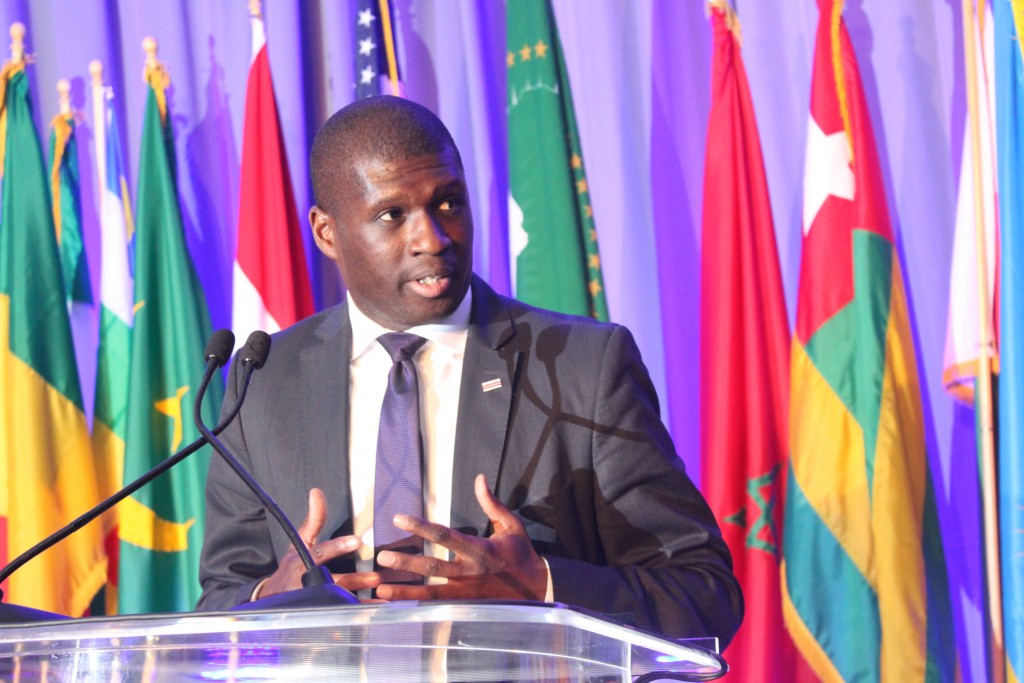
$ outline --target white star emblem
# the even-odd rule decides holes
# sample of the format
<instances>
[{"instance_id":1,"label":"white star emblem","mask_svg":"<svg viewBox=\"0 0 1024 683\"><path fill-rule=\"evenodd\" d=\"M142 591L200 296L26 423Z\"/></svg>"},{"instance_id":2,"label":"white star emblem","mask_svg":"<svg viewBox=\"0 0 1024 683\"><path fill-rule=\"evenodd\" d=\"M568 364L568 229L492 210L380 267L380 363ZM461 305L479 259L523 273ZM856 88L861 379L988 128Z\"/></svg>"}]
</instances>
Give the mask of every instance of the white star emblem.
<instances>
[{"instance_id":1,"label":"white star emblem","mask_svg":"<svg viewBox=\"0 0 1024 683\"><path fill-rule=\"evenodd\" d=\"M372 52L377 46L370 37L359 41L359 54L369 56Z\"/></svg>"},{"instance_id":2,"label":"white star emblem","mask_svg":"<svg viewBox=\"0 0 1024 683\"><path fill-rule=\"evenodd\" d=\"M808 131L804 175L803 220L803 232L807 234L818 212L829 196L834 196L850 200L854 199L855 179L851 166L850 152L844 129L830 135L825 134L812 116L808 126Z\"/></svg>"},{"instance_id":3,"label":"white star emblem","mask_svg":"<svg viewBox=\"0 0 1024 683\"><path fill-rule=\"evenodd\" d=\"M366 85L371 84L373 79L376 75L372 67L368 66L361 71L361 78L360 83Z\"/></svg>"},{"instance_id":4,"label":"white star emblem","mask_svg":"<svg viewBox=\"0 0 1024 683\"><path fill-rule=\"evenodd\" d=\"M358 25L367 27L368 29L372 23L376 18L373 13L371 9L367 9L359 12Z\"/></svg>"}]
</instances>

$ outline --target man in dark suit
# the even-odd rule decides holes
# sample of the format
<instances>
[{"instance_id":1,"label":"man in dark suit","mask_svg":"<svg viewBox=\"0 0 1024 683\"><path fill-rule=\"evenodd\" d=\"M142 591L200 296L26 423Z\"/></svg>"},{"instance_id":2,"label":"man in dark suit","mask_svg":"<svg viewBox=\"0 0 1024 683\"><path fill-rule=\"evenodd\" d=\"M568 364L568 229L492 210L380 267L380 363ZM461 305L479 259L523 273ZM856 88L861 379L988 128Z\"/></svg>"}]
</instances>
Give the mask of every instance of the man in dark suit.
<instances>
[{"instance_id":1,"label":"man in dark suit","mask_svg":"<svg viewBox=\"0 0 1024 683\"><path fill-rule=\"evenodd\" d=\"M275 335L270 360L253 379L244 409L222 438L292 518L306 517L299 531L317 562L330 567L338 584L356 592L374 589L379 599L525 599L573 604L675 637L717 636L727 643L740 625L742 599L727 549L708 506L686 474L661 421L656 394L630 333L621 326L551 313L499 296L471 272L473 225L461 160L448 131L430 111L406 100L385 97L359 101L335 114L316 136L311 162L315 198L309 217L318 248L336 262L348 289L348 301ZM372 549L373 462L383 386L373 358L384 355L373 336L386 331L410 331L428 339L415 358L419 384L425 514L394 516L394 526L427 542L422 556ZM303 567L285 537L235 476L215 457L210 466L200 608L217 610L297 587ZM387 583L381 576L387 570L404 570L430 579L418 585ZM232 368L225 405L231 404L238 389L238 373Z\"/></svg>"}]
</instances>

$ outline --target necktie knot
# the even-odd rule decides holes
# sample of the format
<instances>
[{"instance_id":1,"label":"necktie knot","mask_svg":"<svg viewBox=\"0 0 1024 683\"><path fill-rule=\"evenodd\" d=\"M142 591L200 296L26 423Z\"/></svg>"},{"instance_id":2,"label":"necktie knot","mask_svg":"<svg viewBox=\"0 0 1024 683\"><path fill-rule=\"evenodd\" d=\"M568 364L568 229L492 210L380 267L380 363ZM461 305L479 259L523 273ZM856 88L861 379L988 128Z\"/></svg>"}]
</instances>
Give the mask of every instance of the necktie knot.
<instances>
[{"instance_id":1,"label":"necktie knot","mask_svg":"<svg viewBox=\"0 0 1024 683\"><path fill-rule=\"evenodd\" d=\"M392 332L381 335L377 340L389 355L394 363L410 360L417 350L425 344L427 340L417 335L403 332Z\"/></svg>"}]
</instances>

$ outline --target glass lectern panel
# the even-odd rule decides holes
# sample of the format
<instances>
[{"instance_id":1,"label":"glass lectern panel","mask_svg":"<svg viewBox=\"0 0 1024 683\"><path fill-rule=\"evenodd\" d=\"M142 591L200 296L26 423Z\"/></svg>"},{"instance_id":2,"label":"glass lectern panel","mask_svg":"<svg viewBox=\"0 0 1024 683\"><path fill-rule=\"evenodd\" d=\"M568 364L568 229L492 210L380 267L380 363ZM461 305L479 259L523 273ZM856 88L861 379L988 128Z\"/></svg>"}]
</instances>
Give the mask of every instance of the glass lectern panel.
<instances>
[{"instance_id":1,"label":"glass lectern panel","mask_svg":"<svg viewBox=\"0 0 1024 683\"><path fill-rule=\"evenodd\" d=\"M465 682L504 681L613 681L658 680L648 674L661 671L677 680L711 680L727 670L714 640L675 642L557 605L490 603L394 603L294 610L147 615L0 626L0 679L7 681L347 681L438 681Z\"/></svg>"}]
</instances>

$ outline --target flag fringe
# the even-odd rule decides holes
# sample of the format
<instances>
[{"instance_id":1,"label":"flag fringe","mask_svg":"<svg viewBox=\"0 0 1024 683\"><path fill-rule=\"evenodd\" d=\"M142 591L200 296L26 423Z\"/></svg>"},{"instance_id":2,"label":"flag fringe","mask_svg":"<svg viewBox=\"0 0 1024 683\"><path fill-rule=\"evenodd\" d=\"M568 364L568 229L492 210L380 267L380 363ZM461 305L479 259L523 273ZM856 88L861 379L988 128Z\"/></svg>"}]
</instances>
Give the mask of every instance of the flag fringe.
<instances>
[{"instance_id":1,"label":"flag fringe","mask_svg":"<svg viewBox=\"0 0 1024 683\"><path fill-rule=\"evenodd\" d=\"M61 243L62 231L60 179L60 172L66 147L73 130L70 123L73 118L72 114L60 113L53 118L51 122L55 134L51 167L51 196L55 233L58 245Z\"/></svg>"},{"instance_id":2,"label":"flag fringe","mask_svg":"<svg viewBox=\"0 0 1024 683\"><path fill-rule=\"evenodd\" d=\"M830 21L831 54L838 102L847 142L851 166L854 161L854 154L852 130L845 76L842 61L841 28L842 20L842 14L845 4L845 0L834 0L831 10Z\"/></svg>"}]
</instances>

